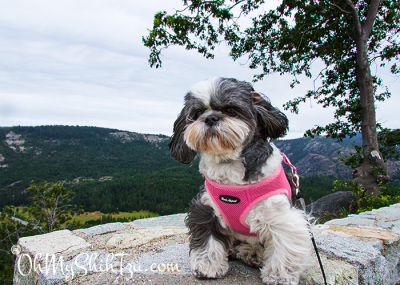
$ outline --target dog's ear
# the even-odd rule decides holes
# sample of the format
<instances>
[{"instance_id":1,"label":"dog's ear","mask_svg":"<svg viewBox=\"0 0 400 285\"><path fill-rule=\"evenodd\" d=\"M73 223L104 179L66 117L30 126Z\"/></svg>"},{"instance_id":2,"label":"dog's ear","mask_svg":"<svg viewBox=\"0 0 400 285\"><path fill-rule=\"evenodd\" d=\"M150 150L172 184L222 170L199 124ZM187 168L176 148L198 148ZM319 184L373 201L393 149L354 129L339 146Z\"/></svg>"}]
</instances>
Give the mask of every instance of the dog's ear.
<instances>
[{"instance_id":1,"label":"dog's ear","mask_svg":"<svg viewBox=\"0 0 400 285\"><path fill-rule=\"evenodd\" d=\"M258 93L253 91L252 96L253 104L256 110L257 114L257 122L259 130L263 139L266 140L267 138L276 139L284 136L289 129L288 124L288 120L285 114L280 111L272 106L271 103L266 100Z\"/></svg>"},{"instance_id":2,"label":"dog's ear","mask_svg":"<svg viewBox=\"0 0 400 285\"><path fill-rule=\"evenodd\" d=\"M196 151L193 150L186 145L184 138L184 133L186 125L186 121L185 108L184 108L176 120L174 124L173 130L173 134L170 141L168 145L172 156L177 160L182 163L187 164L193 161L196 155Z\"/></svg>"}]
</instances>

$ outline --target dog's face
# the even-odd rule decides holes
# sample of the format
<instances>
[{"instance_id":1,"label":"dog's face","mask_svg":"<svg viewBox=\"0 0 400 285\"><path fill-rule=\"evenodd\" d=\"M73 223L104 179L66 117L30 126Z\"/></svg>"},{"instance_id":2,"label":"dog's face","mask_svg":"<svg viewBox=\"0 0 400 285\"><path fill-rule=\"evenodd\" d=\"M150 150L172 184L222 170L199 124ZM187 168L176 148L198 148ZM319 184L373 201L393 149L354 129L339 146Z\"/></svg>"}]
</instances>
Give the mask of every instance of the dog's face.
<instances>
[{"instance_id":1,"label":"dog's face","mask_svg":"<svg viewBox=\"0 0 400 285\"><path fill-rule=\"evenodd\" d=\"M194 85L185 97L185 105L174 124L174 133L169 144L172 156L182 163L190 163L194 158L197 151L206 152L227 152L241 149L252 141L253 137L261 138L266 142L268 138L275 139L285 135L288 128L288 121L285 115L275 108L258 94L249 83L234 79L217 77L209 80L202 81Z\"/></svg>"}]
</instances>

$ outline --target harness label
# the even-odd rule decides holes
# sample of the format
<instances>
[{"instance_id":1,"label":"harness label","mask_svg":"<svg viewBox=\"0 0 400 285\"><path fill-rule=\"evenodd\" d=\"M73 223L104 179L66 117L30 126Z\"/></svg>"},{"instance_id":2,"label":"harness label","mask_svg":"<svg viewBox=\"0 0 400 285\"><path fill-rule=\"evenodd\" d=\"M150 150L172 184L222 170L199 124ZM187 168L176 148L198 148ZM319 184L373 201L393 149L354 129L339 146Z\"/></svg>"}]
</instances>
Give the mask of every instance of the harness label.
<instances>
[{"instance_id":1,"label":"harness label","mask_svg":"<svg viewBox=\"0 0 400 285\"><path fill-rule=\"evenodd\" d=\"M235 204L240 203L240 199L236 197L226 195L223 195L219 196L219 198L222 202L230 204Z\"/></svg>"}]
</instances>

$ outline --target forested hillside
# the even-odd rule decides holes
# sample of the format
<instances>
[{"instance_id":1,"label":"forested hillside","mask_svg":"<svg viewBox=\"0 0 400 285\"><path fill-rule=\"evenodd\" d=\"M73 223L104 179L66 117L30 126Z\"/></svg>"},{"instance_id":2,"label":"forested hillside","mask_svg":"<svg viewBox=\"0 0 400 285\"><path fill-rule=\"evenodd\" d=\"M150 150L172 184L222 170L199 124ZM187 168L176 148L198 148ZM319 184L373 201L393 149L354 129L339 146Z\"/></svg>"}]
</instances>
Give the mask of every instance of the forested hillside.
<instances>
[{"instance_id":1,"label":"forested hillside","mask_svg":"<svg viewBox=\"0 0 400 285\"><path fill-rule=\"evenodd\" d=\"M162 135L153 135L124 132L119 130L93 127L65 126L42 126L38 127L0 127L0 207L7 205L24 205L29 203L25 190L32 180L38 182L42 179L51 182L64 181L64 185L75 192L75 203L83 206L86 211L100 210L105 213L120 211L147 210L163 215L186 211L188 203L196 194L204 180L198 171L198 158L189 165L182 165L171 157L168 148L169 137ZM275 141L275 144L288 155L291 160L299 169L299 173L308 176L302 178L302 192L308 202L330 193L332 181L338 178L350 177L351 169L339 164L337 150L341 149L343 153L351 151L353 142L349 141L339 144L332 140L321 138L313 140L309 138L300 139ZM395 164L394 169L398 171L399 165ZM400 173L392 171L395 176ZM314 175L323 176L316 179Z\"/></svg>"},{"instance_id":2,"label":"forested hillside","mask_svg":"<svg viewBox=\"0 0 400 285\"><path fill-rule=\"evenodd\" d=\"M124 132L118 130L89 127L51 126L23 127L0 128L0 135L2 142L0 146L0 153L2 158L0 171L1 207L8 204L18 205L29 203L23 190L27 188L32 180L65 181L65 185L72 188L76 194L75 203L82 205L88 210L103 210L107 212L116 210L125 211L140 209L144 209L165 214L185 210L181 201L188 200L187 194L193 195L197 192L202 179L197 170L197 165L192 168L185 168L170 156L167 144L169 138L163 135L148 135Z\"/></svg>"}]
</instances>

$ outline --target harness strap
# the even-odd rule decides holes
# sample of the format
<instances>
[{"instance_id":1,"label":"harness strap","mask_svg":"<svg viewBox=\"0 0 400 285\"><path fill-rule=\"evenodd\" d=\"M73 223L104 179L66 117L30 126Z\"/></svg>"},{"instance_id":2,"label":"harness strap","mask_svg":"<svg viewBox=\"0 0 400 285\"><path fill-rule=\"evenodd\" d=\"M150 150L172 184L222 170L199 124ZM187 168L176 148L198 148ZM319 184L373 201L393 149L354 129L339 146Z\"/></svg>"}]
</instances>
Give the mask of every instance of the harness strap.
<instances>
[{"instance_id":1,"label":"harness strap","mask_svg":"<svg viewBox=\"0 0 400 285\"><path fill-rule=\"evenodd\" d=\"M285 163L286 164L290 167L291 171L291 182L295 189L295 195L297 199L300 199L299 181L299 177L297 173L297 168L292 164L287 156L282 152L281 153L281 154Z\"/></svg>"}]
</instances>

